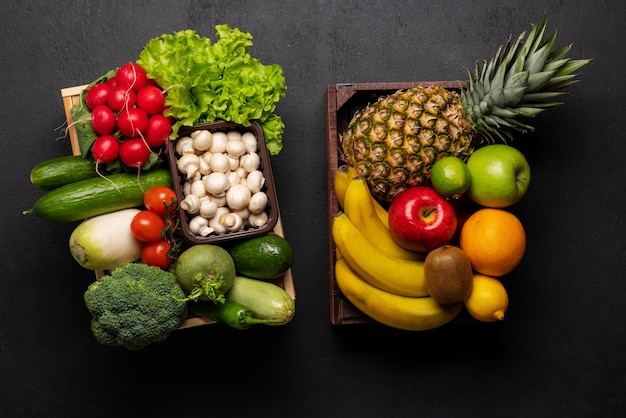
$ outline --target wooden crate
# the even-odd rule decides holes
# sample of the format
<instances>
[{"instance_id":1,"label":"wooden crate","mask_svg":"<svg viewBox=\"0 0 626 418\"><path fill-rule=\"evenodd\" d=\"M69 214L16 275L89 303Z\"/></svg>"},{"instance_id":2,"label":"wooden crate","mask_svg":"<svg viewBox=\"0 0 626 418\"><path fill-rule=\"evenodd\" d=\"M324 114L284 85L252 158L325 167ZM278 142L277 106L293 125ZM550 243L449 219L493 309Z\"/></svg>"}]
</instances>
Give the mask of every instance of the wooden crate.
<instances>
[{"instance_id":1,"label":"wooden crate","mask_svg":"<svg viewBox=\"0 0 626 418\"><path fill-rule=\"evenodd\" d=\"M62 89L61 91L67 123L70 127L68 131L73 155L81 155L77 134L75 127L71 126L72 121L71 110L73 106L81 103L80 95L88 85L81 85ZM295 288L292 271L290 268L285 274L273 282L283 288L294 301L296 297ZM181 329L197 326L211 324L214 322L204 318L194 317L190 317L182 324ZM272 232L284 237L285 236L279 210L278 220ZM96 281L106 272L103 271L95 271Z\"/></svg>"},{"instance_id":2,"label":"wooden crate","mask_svg":"<svg viewBox=\"0 0 626 418\"><path fill-rule=\"evenodd\" d=\"M328 247L330 304L330 321L334 325L366 324L375 322L351 304L343 295L337 285L334 273L334 267L336 260L336 249L332 237L332 221L340 210L334 191L333 181L338 167L345 163L340 157L338 148L339 137L345 130L355 112L369 104L375 102L380 96L390 94L400 89L406 89L420 86L438 86L450 89L457 89L465 83L462 81L437 81L433 82L400 82L378 83L348 83L329 85L326 90L327 108L327 176L328 211L328 229L329 243Z\"/></svg>"}]
</instances>

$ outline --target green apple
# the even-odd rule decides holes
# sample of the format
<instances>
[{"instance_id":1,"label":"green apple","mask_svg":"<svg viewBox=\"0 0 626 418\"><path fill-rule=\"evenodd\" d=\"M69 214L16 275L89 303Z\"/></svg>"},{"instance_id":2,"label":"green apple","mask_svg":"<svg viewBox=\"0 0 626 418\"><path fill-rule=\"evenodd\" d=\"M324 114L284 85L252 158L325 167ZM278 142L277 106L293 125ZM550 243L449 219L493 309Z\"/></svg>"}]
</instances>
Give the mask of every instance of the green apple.
<instances>
[{"instance_id":1,"label":"green apple","mask_svg":"<svg viewBox=\"0 0 626 418\"><path fill-rule=\"evenodd\" d=\"M471 176L471 183L467 193L473 201L485 207L502 208L510 206L518 202L525 194L528 188L530 180L530 167L524 155L517 149L511 146L502 144L492 144L480 148L473 152L467 162L467 166Z\"/></svg>"}]
</instances>

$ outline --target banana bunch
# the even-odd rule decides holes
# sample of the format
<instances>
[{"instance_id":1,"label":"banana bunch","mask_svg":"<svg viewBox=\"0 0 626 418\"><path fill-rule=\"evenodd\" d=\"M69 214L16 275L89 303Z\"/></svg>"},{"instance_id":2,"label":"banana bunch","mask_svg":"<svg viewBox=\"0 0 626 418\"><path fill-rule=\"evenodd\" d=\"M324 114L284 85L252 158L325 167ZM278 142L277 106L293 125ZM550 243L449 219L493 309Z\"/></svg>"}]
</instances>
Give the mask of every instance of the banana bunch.
<instances>
[{"instance_id":1,"label":"banana bunch","mask_svg":"<svg viewBox=\"0 0 626 418\"><path fill-rule=\"evenodd\" d=\"M335 194L343 211L333 219L332 233L337 251L337 261L335 267L335 278L339 288L347 299L364 313L380 323L399 329L418 331L436 328L453 320L462 310L462 303L450 305L440 305L429 296L425 283L423 255L409 251L398 245L392 237L386 224L387 216L386 210L372 197L364 179L357 176L353 169L341 166L334 179Z\"/></svg>"}]
</instances>

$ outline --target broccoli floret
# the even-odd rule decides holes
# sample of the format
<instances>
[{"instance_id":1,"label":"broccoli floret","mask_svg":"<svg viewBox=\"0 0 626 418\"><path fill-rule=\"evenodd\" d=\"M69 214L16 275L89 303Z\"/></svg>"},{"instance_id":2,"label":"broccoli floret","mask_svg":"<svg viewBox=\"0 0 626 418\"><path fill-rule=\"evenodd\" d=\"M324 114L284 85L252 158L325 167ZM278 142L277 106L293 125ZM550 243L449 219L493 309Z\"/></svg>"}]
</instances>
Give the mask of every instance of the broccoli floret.
<instances>
[{"instance_id":1,"label":"broccoli floret","mask_svg":"<svg viewBox=\"0 0 626 418\"><path fill-rule=\"evenodd\" d=\"M187 316L187 304L181 301L186 297L173 273L156 267L138 263L128 263L113 270L109 275L105 275L89 286L84 295L85 304L92 315L91 328L96 340L103 345L122 347L131 350L139 350L152 343L163 341L184 322Z\"/></svg>"}]
</instances>

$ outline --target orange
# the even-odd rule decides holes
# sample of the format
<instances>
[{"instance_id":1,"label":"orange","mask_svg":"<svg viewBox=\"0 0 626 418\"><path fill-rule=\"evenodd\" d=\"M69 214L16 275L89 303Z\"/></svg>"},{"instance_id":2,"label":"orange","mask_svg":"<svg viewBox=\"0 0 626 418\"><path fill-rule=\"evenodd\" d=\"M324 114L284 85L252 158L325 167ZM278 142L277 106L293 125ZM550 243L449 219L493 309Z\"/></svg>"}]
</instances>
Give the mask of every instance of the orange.
<instances>
[{"instance_id":1,"label":"orange","mask_svg":"<svg viewBox=\"0 0 626 418\"><path fill-rule=\"evenodd\" d=\"M478 272L488 276L500 277L512 271L521 261L525 251L526 243L525 231L521 222L515 215L503 209L483 208L473 213L465 222L460 232L460 246L469 258L473 268Z\"/></svg>"}]
</instances>

